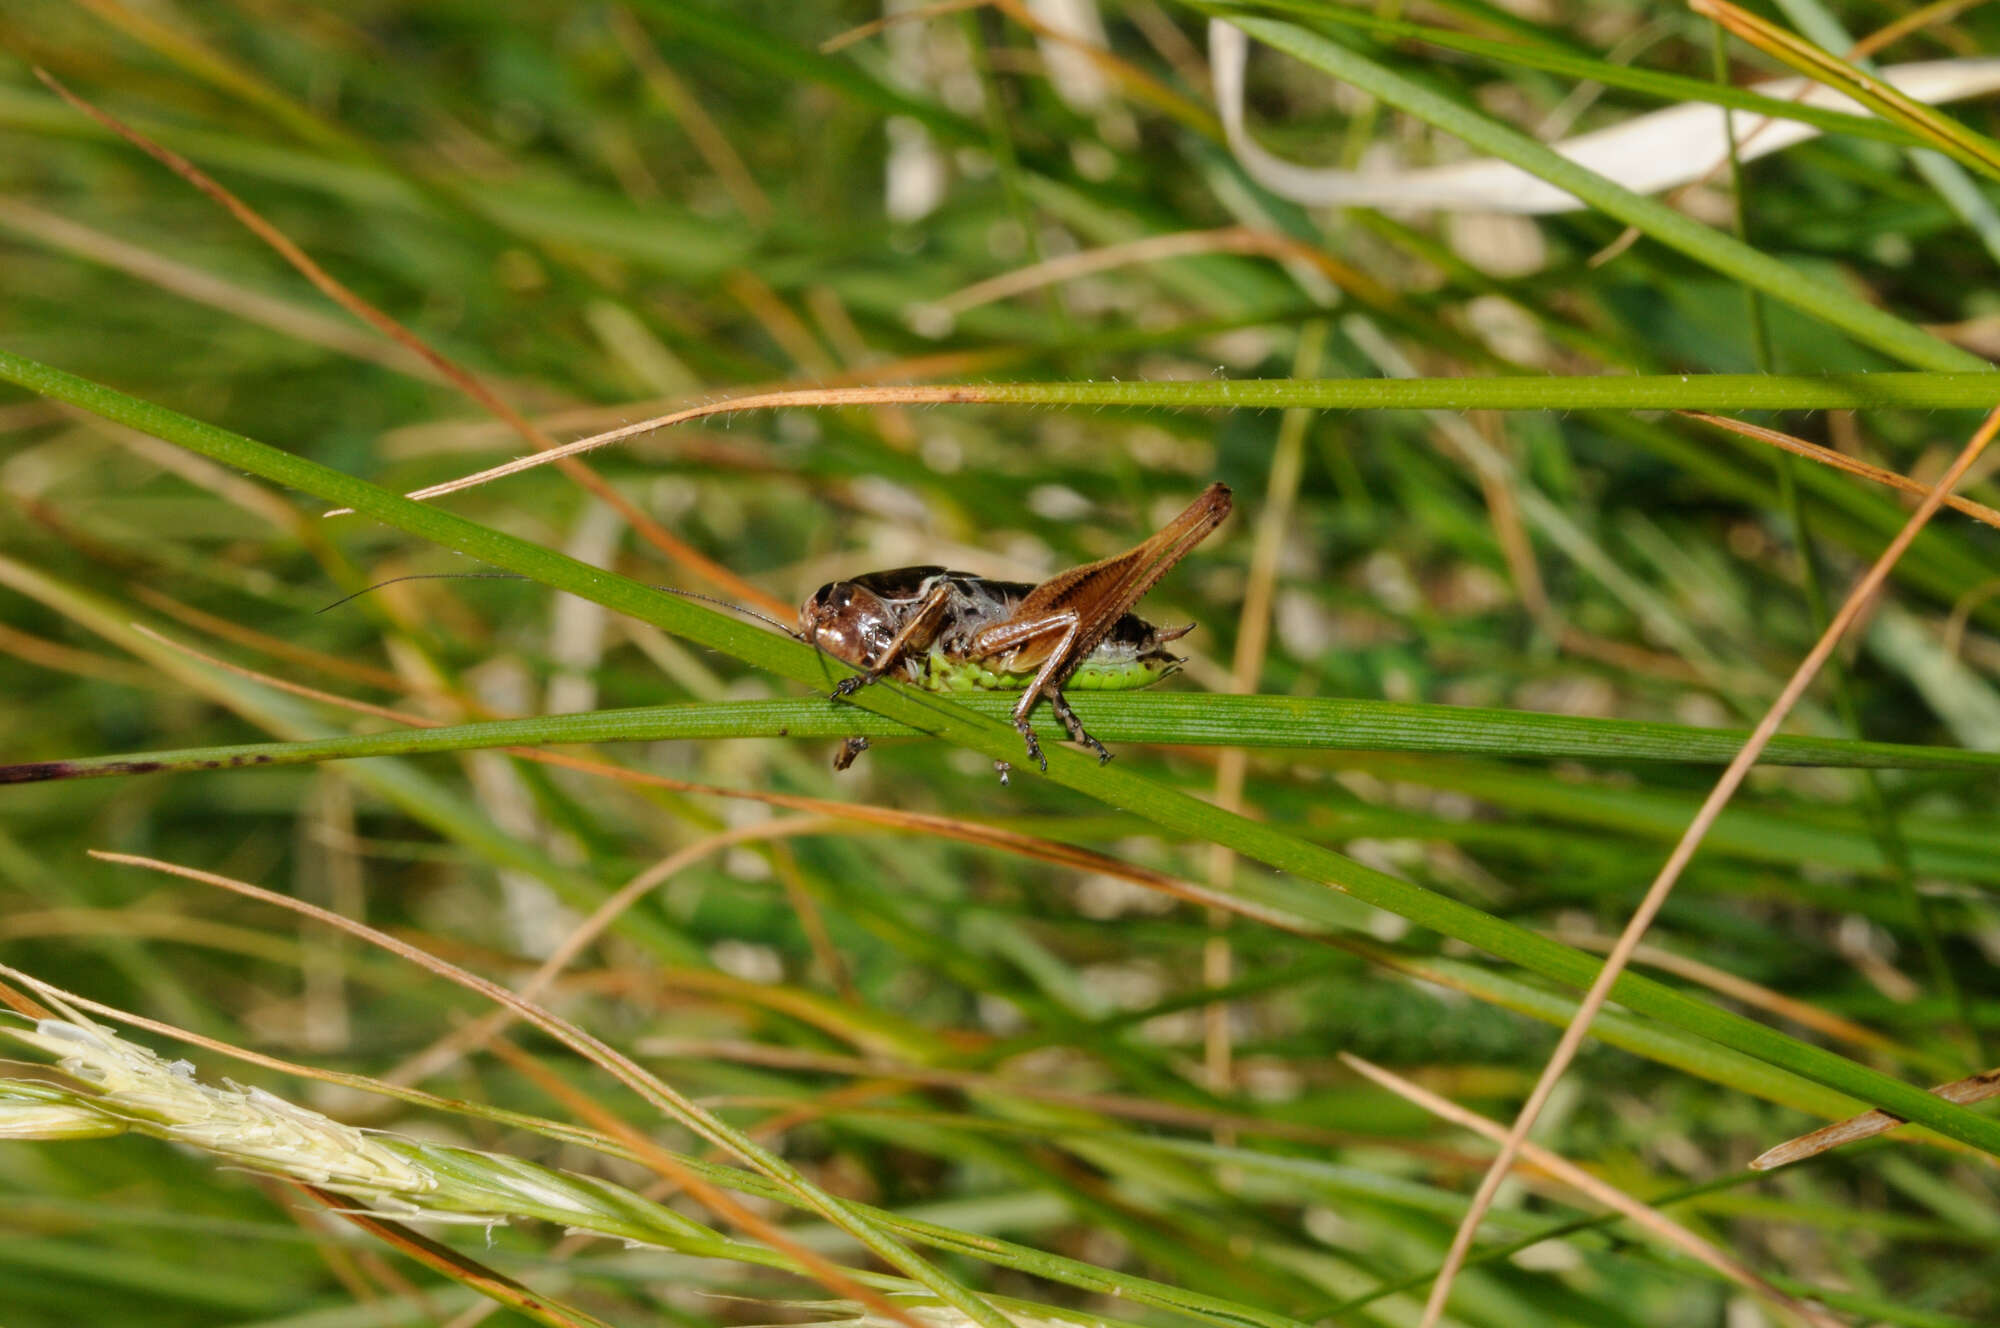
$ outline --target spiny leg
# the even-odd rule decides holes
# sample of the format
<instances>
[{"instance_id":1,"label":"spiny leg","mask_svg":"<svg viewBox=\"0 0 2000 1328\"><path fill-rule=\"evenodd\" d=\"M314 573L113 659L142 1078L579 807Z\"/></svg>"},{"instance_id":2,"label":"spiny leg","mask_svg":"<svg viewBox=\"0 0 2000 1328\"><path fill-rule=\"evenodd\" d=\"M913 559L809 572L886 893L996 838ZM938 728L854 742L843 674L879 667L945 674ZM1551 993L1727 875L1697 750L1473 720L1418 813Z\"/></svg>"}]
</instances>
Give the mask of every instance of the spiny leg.
<instances>
[{"instance_id":1,"label":"spiny leg","mask_svg":"<svg viewBox=\"0 0 2000 1328\"><path fill-rule=\"evenodd\" d=\"M1109 761L1113 756L1100 742L1087 732L1069 704L1060 688L1050 688L1046 695L1052 710L1073 740L1097 753L1100 765Z\"/></svg>"},{"instance_id":2,"label":"spiny leg","mask_svg":"<svg viewBox=\"0 0 2000 1328\"><path fill-rule=\"evenodd\" d=\"M1061 638L1025 691L1020 694L1020 704L1014 707L1014 725L1028 744L1028 756L1032 756L1044 774L1048 774L1048 758L1042 755L1042 745L1034 739L1034 730L1028 723L1028 713L1043 696L1061 696L1063 680L1076 671L1076 637L1085 627L1072 611ZM1064 720L1064 728L1068 728L1068 720ZM1068 703L1061 708L1068 711Z\"/></svg>"},{"instance_id":3,"label":"spiny leg","mask_svg":"<svg viewBox=\"0 0 2000 1328\"><path fill-rule=\"evenodd\" d=\"M870 740L864 736L854 736L846 739L834 757L833 768L837 771L843 771L849 768L862 752L870 746Z\"/></svg>"},{"instance_id":4,"label":"spiny leg","mask_svg":"<svg viewBox=\"0 0 2000 1328\"><path fill-rule=\"evenodd\" d=\"M1074 612L1063 615L1067 622L1061 638L1026 689L1012 714L1014 725L1023 737L1030 755L1046 774L1047 763L1028 719L1035 704L1044 694L1058 693L1060 684L1075 668L1079 661L1074 656L1074 644L1081 630L1081 624Z\"/></svg>"},{"instance_id":5,"label":"spiny leg","mask_svg":"<svg viewBox=\"0 0 2000 1328\"><path fill-rule=\"evenodd\" d=\"M1027 718L1043 689L1063 679L1076 666L1070 658L1081 626L1074 610L1065 610L1028 619L1014 619L986 628L956 648L957 656L973 661L996 660L996 672L1017 673L1019 654L1052 637L1057 638L1013 711L1013 721L1024 740L1030 756L1046 771L1047 763Z\"/></svg>"},{"instance_id":6,"label":"spiny leg","mask_svg":"<svg viewBox=\"0 0 2000 1328\"><path fill-rule=\"evenodd\" d=\"M1035 760L1044 774L1047 769L1047 762L1031 725L1022 711L1017 708L1014 717L1014 725L1023 738L1030 758Z\"/></svg>"}]
</instances>

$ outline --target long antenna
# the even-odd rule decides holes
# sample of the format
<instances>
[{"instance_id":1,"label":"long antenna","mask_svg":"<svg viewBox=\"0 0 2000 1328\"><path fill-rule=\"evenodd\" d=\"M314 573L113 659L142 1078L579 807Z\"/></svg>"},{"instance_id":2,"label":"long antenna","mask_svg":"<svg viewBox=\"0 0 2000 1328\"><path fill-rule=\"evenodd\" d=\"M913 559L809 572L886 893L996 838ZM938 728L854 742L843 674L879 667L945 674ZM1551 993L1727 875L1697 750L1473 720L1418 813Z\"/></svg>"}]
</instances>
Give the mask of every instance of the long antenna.
<instances>
[{"instance_id":1,"label":"long antenna","mask_svg":"<svg viewBox=\"0 0 2000 1328\"><path fill-rule=\"evenodd\" d=\"M315 615L322 614L344 605L362 596L392 585L408 581L450 579L495 579L528 580L533 579L519 574L496 572L458 572L454 573L406 574L377 582L338 599L315 611ZM666 585L650 584L649 588L682 597L704 602L761 622L796 640L804 640L800 634L774 619L757 611L721 598Z\"/></svg>"},{"instance_id":2,"label":"long antenna","mask_svg":"<svg viewBox=\"0 0 2000 1328\"><path fill-rule=\"evenodd\" d=\"M757 611L721 598L670 586L652 584L651 588L682 597L705 602L762 622L797 641L805 639L800 633Z\"/></svg>"},{"instance_id":3,"label":"long antenna","mask_svg":"<svg viewBox=\"0 0 2000 1328\"><path fill-rule=\"evenodd\" d=\"M314 611L315 616L331 611L365 595L398 583L419 580L450 579L502 579L525 580L530 579L517 574L494 572L462 572L460 573L408 574L391 578L372 584L329 603Z\"/></svg>"}]
</instances>

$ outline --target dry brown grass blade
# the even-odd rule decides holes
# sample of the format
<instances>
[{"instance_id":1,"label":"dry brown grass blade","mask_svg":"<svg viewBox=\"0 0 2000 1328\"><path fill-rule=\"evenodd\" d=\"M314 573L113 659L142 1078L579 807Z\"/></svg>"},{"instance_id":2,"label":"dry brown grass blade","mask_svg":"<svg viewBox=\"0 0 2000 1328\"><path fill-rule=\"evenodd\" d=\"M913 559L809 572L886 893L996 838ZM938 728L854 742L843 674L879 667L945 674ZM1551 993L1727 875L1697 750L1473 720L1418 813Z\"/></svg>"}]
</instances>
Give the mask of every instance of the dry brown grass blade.
<instances>
[{"instance_id":1,"label":"dry brown grass blade","mask_svg":"<svg viewBox=\"0 0 2000 1328\"><path fill-rule=\"evenodd\" d=\"M189 627L246 648L335 677L382 690L401 691L408 687L407 680L390 671L298 645L186 604L142 582L133 582L127 587L135 598Z\"/></svg>"},{"instance_id":2,"label":"dry brown grass blade","mask_svg":"<svg viewBox=\"0 0 2000 1328\"><path fill-rule=\"evenodd\" d=\"M926 306L945 315L955 316L973 308L1049 286L1121 267L1208 254L1254 255L1304 264L1340 287L1378 305L1394 304L1396 295L1381 283L1334 258L1323 249L1283 234L1239 225L1208 230L1156 235L1069 254L1008 272L963 288Z\"/></svg>"},{"instance_id":3,"label":"dry brown grass blade","mask_svg":"<svg viewBox=\"0 0 2000 1328\"><path fill-rule=\"evenodd\" d=\"M999 347L979 350L957 350L871 362L838 371L817 382L778 380L740 385L736 390L744 394L859 386L869 384L903 384L931 378L967 378L990 373L1032 357L1017 347ZM710 401L708 396L675 395L615 403L572 406L544 412L537 422L542 429L591 433L621 426L635 415L652 417ZM408 426L392 431L390 438L422 437L448 440L426 445L424 451L469 450L500 445L506 429L499 421L481 419ZM768 456L750 449L742 439L718 433L707 435L704 451L681 453L714 465L762 472L782 469ZM413 447L407 455L420 454Z\"/></svg>"},{"instance_id":4,"label":"dry brown grass blade","mask_svg":"<svg viewBox=\"0 0 2000 1328\"><path fill-rule=\"evenodd\" d=\"M550 463L559 464L578 455L630 438L691 420L753 409L855 405L970 404L992 400L994 395L978 385L921 385L913 386L784 389L725 398L695 405L572 441L536 455L520 458L470 475L405 493L405 497L420 501L461 491ZM335 508L322 514L327 517L349 515L353 509ZM793 606L780 604L774 612L791 613ZM758 603L771 604L770 597L758 591Z\"/></svg>"},{"instance_id":5,"label":"dry brown grass blade","mask_svg":"<svg viewBox=\"0 0 2000 1328\"><path fill-rule=\"evenodd\" d=\"M568 1306L560 1306L534 1290L405 1225L377 1214L358 1210L342 1196L314 1186L293 1182L294 1186L339 1217L383 1243L437 1273L531 1319L560 1328L613 1328L604 1321Z\"/></svg>"},{"instance_id":6,"label":"dry brown grass blade","mask_svg":"<svg viewBox=\"0 0 2000 1328\"><path fill-rule=\"evenodd\" d=\"M1926 485L1895 472L1871 465L1828 448L1816 446L1785 433L1732 418L1699 411L1679 411L1680 416L1761 442L1823 465L1920 497L1929 491ZM2000 529L2000 511L1952 493L1945 498L1944 505Z\"/></svg>"},{"instance_id":7,"label":"dry brown grass blade","mask_svg":"<svg viewBox=\"0 0 2000 1328\"><path fill-rule=\"evenodd\" d=\"M55 1017L54 1012L8 982L0 981L0 1004L29 1020L36 1021Z\"/></svg>"},{"instance_id":8,"label":"dry brown grass blade","mask_svg":"<svg viewBox=\"0 0 2000 1328\"><path fill-rule=\"evenodd\" d=\"M680 1123L712 1146L791 1191L806 1206L851 1231L852 1224L845 1209L777 1159L732 1135L704 1109L653 1075L622 1052L578 1026L494 982L445 961L401 939L327 909L237 879L144 856L91 850L94 859L155 871L219 888L293 913L356 938L512 1011L593 1065L599 1067L664 1116ZM649 1162L661 1157L672 1166L660 1174L684 1183L681 1164L649 1144L639 1155ZM889 1315L907 1328L927 1328L893 1308ZM618 1137L629 1146L631 1138L620 1132Z\"/></svg>"},{"instance_id":9,"label":"dry brown grass blade","mask_svg":"<svg viewBox=\"0 0 2000 1328\"><path fill-rule=\"evenodd\" d=\"M933 3L889 14L877 19L849 28L820 44L819 51L823 54L833 54L890 28L912 22L927 21L961 11L990 5L994 0L934 0Z\"/></svg>"},{"instance_id":10,"label":"dry brown grass blade","mask_svg":"<svg viewBox=\"0 0 2000 1328\"><path fill-rule=\"evenodd\" d=\"M360 297L326 271L286 235L183 156L159 144L72 92L45 70L37 68L36 76L65 102L141 150L213 200L330 299L396 343L413 352L439 374L507 424L540 453L559 452L557 444L487 386L381 310ZM673 562L732 595L775 612L790 612L790 608L667 531L587 467L572 464L567 453L553 458L570 477L619 514L633 530Z\"/></svg>"},{"instance_id":11,"label":"dry brown grass blade","mask_svg":"<svg viewBox=\"0 0 2000 1328\"><path fill-rule=\"evenodd\" d=\"M1551 1151L1528 1142L1518 1149L1521 1160L1568 1184L1591 1199L1617 1211L1638 1226L1768 1301L1818 1328L1844 1328L1843 1321L1776 1288L1739 1261L1691 1231ZM1340 1061L1375 1083L1437 1115L1497 1143L1509 1134L1502 1126L1350 1053L1341 1052Z\"/></svg>"},{"instance_id":12,"label":"dry brown grass blade","mask_svg":"<svg viewBox=\"0 0 2000 1328\"><path fill-rule=\"evenodd\" d=\"M1770 1170L1813 1157L1832 1149L1879 1135L1907 1123L1904 1119L1879 1110L1871 1110L1794 1138L1771 1148L1748 1163L1752 1170ZM1988 1071L1935 1087L1929 1091L1939 1097L1960 1105L1968 1105L2000 1095L2000 1068Z\"/></svg>"},{"instance_id":13,"label":"dry brown grass blade","mask_svg":"<svg viewBox=\"0 0 2000 1328\"><path fill-rule=\"evenodd\" d=\"M579 922L515 990L523 1000L539 1000L577 957L608 930L619 917L642 898L706 856L740 844L829 832L840 823L824 815L804 815L760 822L709 835L648 867L602 901L590 916ZM518 1018L510 1009L496 1008L454 1030L382 1076L386 1082L419 1083L491 1042Z\"/></svg>"},{"instance_id":14,"label":"dry brown grass blade","mask_svg":"<svg viewBox=\"0 0 2000 1328\"><path fill-rule=\"evenodd\" d=\"M1431 1328L1442 1316L1455 1275L1466 1257L1478 1225L1550 1094L1587 1036L1589 1026L1696 850L1771 738L1869 602L1879 592L1899 559L2000 429L2000 410L1989 415L1883 552L1857 582L1833 618L1720 778L1645 894L1576 1011L1477 1192L1459 1228L1426 1306L1423 1328Z\"/></svg>"},{"instance_id":15,"label":"dry brown grass blade","mask_svg":"<svg viewBox=\"0 0 2000 1328\"><path fill-rule=\"evenodd\" d=\"M1633 953L1635 962L1678 976L1742 1004L1812 1029L1830 1038L1892 1055L1901 1051L1900 1044L1882 1034L1832 1012L1738 976L1716 966L1659 947L1642 946ZM1609 951L1616 944L1614 937L1571 930L1551 931L1550 937L1573 947L1600 953Z\"/></svg>"},{"instance_id":16,"label":"dry brown grass blade","mask_svg":"<svg viewBox=\"0 0 2000 1328\"><path fill-rule=\"evenodd\" d=\"M735 1226L796 1260L803 1271L827 1288L860 1303L888 1321L902 1324L906 1328L933 1328L877 1290L855 1279L831 1260L807 1246L692 1169L574 1085L554 1074L538 1061L505 1043L495 1043L492 1049L510 1065L603 1134L622 1144L633 1156Z\"/></svg>"}]
</instances>

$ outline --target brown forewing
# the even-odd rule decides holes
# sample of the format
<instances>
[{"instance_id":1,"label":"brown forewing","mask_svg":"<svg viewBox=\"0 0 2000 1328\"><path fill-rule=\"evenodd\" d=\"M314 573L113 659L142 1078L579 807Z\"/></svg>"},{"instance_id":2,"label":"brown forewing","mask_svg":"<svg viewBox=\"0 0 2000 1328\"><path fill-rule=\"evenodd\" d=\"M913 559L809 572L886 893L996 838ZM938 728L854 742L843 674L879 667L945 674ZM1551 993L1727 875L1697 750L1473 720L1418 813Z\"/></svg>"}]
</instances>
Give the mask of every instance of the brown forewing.
<instances>
[{"instance_id":1,"label":"brown forewing","mask_svg":"<svg viewBox=\"0 0 2000 1328\"><path fill-rule=\"evenodd\" d=\"M1134 549L1104 560L1063 571L1032 588L1006 623L998 624L975 639L968 654L979 659L1006 647L1001 644L981 646L989 635L1003 633L1018 639L1017 629L1023 624L1074 610L1081 629L1071 648L1073 662L1080 662L1172 567L1219 525L1232 508L1231 492L1224 484L1214 483L1168 524ZM1031 669L1045 661L1061 639L1060 633L1049 633L1016 647L1009 659L1010 668Z\"/></svg>"}]
</instances>

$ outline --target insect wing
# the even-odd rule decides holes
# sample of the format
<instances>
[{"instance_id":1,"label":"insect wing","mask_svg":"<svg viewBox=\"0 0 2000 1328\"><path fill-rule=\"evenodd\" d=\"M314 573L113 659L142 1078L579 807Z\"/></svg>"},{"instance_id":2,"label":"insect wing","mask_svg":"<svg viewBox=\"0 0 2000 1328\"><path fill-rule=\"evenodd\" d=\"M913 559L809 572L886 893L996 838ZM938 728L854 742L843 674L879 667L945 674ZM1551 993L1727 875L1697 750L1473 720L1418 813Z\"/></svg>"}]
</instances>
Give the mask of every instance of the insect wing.
<instances>
[{"instance_id":1,"label":"insect wing","mask_svg":"<svg viewBox=\"0 0 2000 1328\"><path fill-rule=\"evenodd\" d=\"M1072 657L1080 662L1167 572L1219 525L1232 509L1231 490L1219 483L1211 484L1189 507L1138 547L1108 559L1067 570L1037 585L1021 602L1008 622L1018 626L1068 611L1078 614L1082 630L1071 646ZM1059 632L1023 644L1009 662L1016 668L1031 668L1059 644ZM1004 632L1009 624L1002 624L991 631Z\"/></svg>"}]
</instances>

